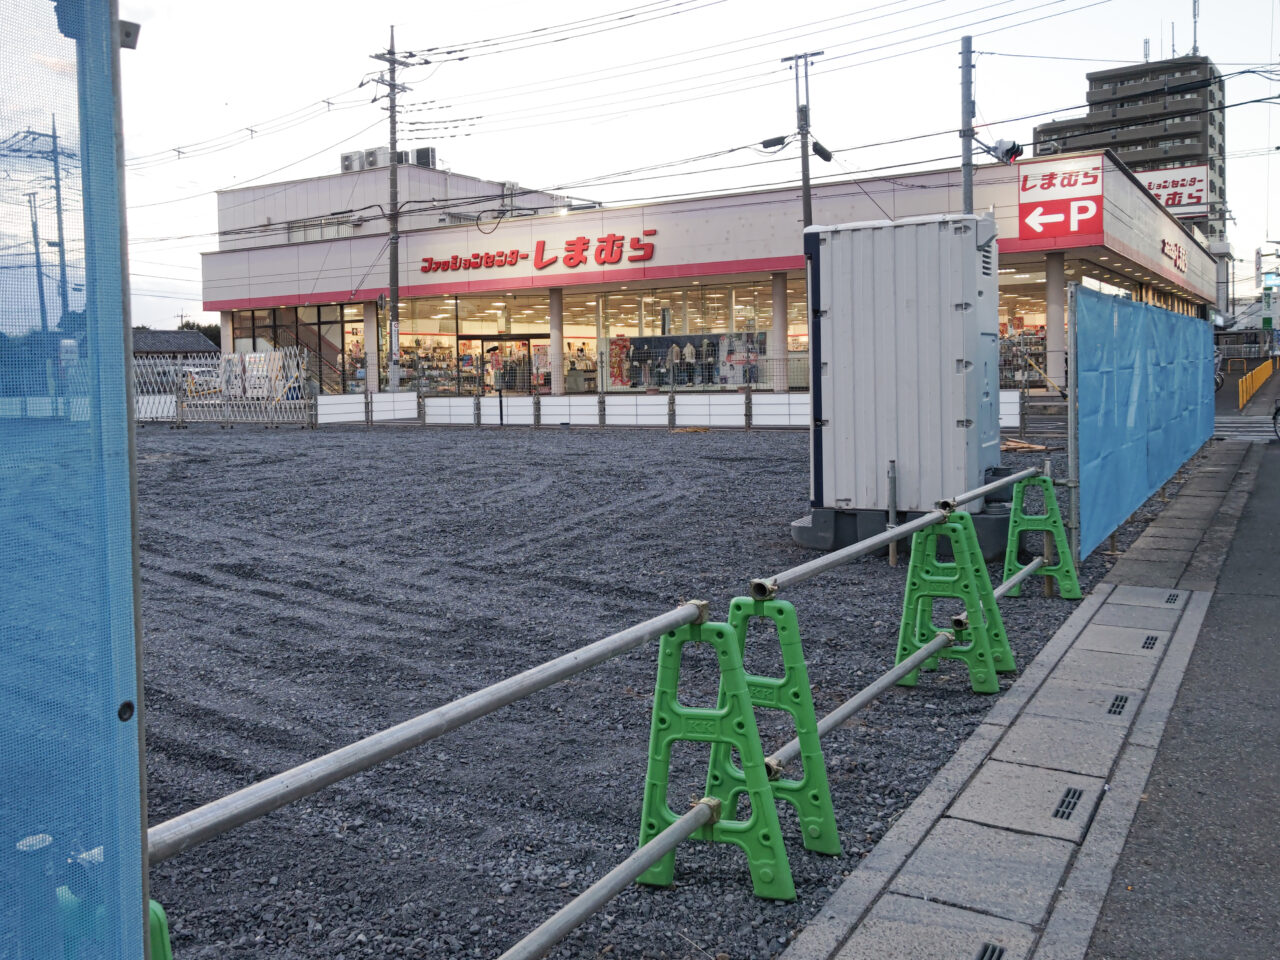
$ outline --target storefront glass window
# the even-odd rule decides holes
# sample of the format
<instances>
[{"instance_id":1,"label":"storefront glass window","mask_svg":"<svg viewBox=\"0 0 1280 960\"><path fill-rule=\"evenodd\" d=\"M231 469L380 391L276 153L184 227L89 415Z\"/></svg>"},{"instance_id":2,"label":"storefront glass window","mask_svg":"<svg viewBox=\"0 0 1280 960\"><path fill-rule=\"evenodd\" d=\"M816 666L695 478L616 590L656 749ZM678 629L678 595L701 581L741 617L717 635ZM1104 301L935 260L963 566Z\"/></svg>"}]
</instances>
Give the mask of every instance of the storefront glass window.
<instances>
[{"instance_id":1,"label":"storefront glass window","mask_svg":"<svg viewBox=\"0 0 1280 960\"><path fill-rule=\"evenodd\" d=\"M253 310L254 340L253 352L264 352L272 349L274 342L273 317L273 311L269 310Z\"/></svg>"},{"instance_id":2,"label":"storefront glass window","mask_svg":"<svg viewBox=\"0 0 1280 960\"><path fill-rule=\"evenodd\" d=\"M253 351L253 320L252 311L234 311L232 318L233 351L237 353L248 353Z\"/></svg>"}]
</instances>

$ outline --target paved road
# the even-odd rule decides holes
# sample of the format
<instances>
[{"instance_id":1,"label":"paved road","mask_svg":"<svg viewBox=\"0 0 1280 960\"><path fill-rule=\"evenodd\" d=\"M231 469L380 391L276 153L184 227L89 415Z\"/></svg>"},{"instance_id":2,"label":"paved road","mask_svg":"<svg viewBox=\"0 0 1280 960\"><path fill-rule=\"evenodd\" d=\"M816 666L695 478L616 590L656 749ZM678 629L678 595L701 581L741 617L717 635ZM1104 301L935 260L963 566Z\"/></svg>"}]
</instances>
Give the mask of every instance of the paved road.
<instances>
[{"instance_id":1,"label":"paved road","mask_svg":"<svg viewBox=\"0 0 1280 960\"><path fill-rule=\"evenodd\" d=\"M1270 416L1219 415L1215 416L1214 436L1225 440L1241 440L1249 442L1271 442L1277 438Z\"/></svg>"},{"instance_id":2,"label":"paved road","mask_svg":"<svg viewBox=\"0 0 1280 960\"><path fill-rule=\"evenodd\" d=\"M1242 516L1147 785L1147 789L1115 872L1086 960L1197 960L1230 956L1231 960L1274 960L1280 953L1280 860L1277 856L1275 797L1280 796L1280 686L1275 669L1280 603L1280 559L1275 544L1274 519L1280 510L1280 444L1263 449L1257 484Z\"/></svg>"}]
</instances>

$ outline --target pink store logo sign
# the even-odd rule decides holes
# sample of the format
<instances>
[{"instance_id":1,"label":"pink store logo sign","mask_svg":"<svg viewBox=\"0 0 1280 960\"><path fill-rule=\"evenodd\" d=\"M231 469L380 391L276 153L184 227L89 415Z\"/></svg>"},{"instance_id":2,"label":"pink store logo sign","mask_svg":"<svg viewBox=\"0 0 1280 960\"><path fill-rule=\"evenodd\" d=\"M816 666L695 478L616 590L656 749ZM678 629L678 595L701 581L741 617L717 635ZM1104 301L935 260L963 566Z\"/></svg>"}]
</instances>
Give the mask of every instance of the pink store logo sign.
<instances>
[{"instance_id":1,"label":"pink store logo sign","mask_svg":"<svg viewBox=\"0 0 1280 960\"><path fill-rule=\"evenodd\" d=\"M443 258L423 257L420 269L422 273L512 267L530 259L534 270L544 270L557 263L571 270L590 263L603 267L624 263L644 262L653 259L656 244L649 239L657 234L657 229L644 229L639 236L629 236L611 233L595 238L580 236L568 239L558 249L542 240L537 241L533 251L524 251L518 248L493 252L475 252Z\"/></svg>"}]
</instances>

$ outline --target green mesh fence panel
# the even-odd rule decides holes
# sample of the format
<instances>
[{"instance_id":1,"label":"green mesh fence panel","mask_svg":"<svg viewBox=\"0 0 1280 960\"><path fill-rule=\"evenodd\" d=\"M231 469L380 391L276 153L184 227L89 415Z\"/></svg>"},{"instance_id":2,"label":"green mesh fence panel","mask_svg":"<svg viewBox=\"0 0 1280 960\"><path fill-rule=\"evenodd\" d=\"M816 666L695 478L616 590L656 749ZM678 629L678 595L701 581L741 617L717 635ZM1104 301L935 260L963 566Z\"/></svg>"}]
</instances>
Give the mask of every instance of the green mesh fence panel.
<instances>
[{"instance_id":1,"label":"green mesh fence panel","mask_svg":"<svg viewBox=\"0 0 1280 960\"><path fill-rule=\"evenodd\" d=\"M0 958L22 960L143 957L145 910L143 899L131 492L116 116L117 88L111 4L97 0L0 0L0 589L3 599L0 623L0 794Z\"/></svg>"}]
</instances>

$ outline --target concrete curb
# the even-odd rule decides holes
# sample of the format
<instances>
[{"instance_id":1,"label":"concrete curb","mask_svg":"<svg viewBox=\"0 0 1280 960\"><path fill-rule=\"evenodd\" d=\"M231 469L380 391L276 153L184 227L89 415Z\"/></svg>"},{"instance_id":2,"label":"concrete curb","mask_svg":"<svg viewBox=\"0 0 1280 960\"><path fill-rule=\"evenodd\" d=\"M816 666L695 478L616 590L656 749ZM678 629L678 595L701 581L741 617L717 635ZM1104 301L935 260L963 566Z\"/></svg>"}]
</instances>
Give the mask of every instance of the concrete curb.
<instances>
[{"instance_id":1,"label":"concrete curb","mask_svg":"<svg viewBox=\"0 0 1280 960\"><path fill-rule=\"evenodd\" d=\"M1023 673L993 707L982 724L966 740L948 762L781 955L779 960L827 960L841 948L870 908L887 889L904 864L979 769L1008 726L1017 717L1113 590L1112 583L1100 583L1086 596Z\"/></svg>"},{"instance_id":2,"label":"concrete curb","mask_svg":"<svg viewBox=\"0 0 1280 960\"><path fill-rule=\"evenodd\" d=\"M1217 506L1166 585L1189 593L1187 600L1113 766L1100 801L1066 872L1035 943L1025 955L1036 960L1080 960L1085 956L1155 759L1156 752L1200 632L1225 555L1256 477L1262 451L1254 444L1246 451L1229 450L1200 464L1202 486L1210 483L1217 488L1209 498L1191 493L1186 506L1165 516L1165 526L1181 529L1176 513L1189 513L1186 522L1197 525L1207 506L1216 501ZM912 856L969 784L1038 691L1119 585L1109 578L1096 586L989 712L986 718L878 844L782 954L780 960L827 960L839 954ZM1151 621L1155 610L1148 610L1143 623Z\"/></svg>"},{"instance_id":3,"label":"concrete curb","mask_svg":"<svg viewBox=\"0 0 1280 960\"><path fill-rule=\"evenodd\" d=\"M1087 952L1094 929L1149 776L1159 744L1210 603L1212 592L1193 592L1156 675L1150 687L1111 778L1108 791L1083 842L1050 915L1033 956L1034 960L1081 960Z\"/></svg>"}]
</instances>

